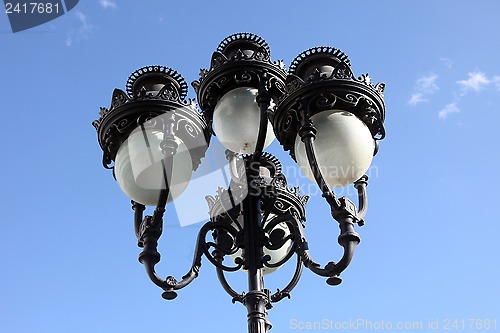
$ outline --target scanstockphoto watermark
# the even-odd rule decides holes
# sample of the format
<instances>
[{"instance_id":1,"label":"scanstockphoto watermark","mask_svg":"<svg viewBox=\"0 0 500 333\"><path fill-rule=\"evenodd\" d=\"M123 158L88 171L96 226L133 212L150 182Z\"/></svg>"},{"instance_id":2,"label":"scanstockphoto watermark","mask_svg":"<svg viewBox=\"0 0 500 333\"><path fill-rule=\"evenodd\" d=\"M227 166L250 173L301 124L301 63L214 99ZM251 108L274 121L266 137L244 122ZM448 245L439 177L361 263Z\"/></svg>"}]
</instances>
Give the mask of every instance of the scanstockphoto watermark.
<instances>
[{"instance_id":1,"label":"scanstockphoto watermark","mask_svg":"<svg viewBox=\"0 0 500 333\"><path fill-rule=\"evenodd\" d=\"M289 327L292 330L300 331L301 330L312 331L310 330L329 331L354 330L374 330L379 331L383 330L392 331L410 331L415 330L420 331L428 328L427 322L419 321L396 321L378 320L374 321L363 318L351 319L344 321L337 321L326 318L318 321L303 321L296 319L291 319Z\"/></svg>"},{"instance_id":2,"label":"scanstockphoto watermark","mask_svg":"<svg viewBox=\"0 0 500 333\"><path fill-rule=\"evenodd\" d=\"M447 331L470 331L474 330L489 331L496 331L498 327L498 320L495 318L477 318L470 317L466 318L454 318L434 319L411 321L375 320L371 320L364 318L351 319L343 321L335 321L327 318L316 321L303 321L296 319L291 319L289 327L291 331L299 331L303 330L310 331L342 331L347 330L378 331L436 331L440 330Z\"/></svg>"}]
</instances>

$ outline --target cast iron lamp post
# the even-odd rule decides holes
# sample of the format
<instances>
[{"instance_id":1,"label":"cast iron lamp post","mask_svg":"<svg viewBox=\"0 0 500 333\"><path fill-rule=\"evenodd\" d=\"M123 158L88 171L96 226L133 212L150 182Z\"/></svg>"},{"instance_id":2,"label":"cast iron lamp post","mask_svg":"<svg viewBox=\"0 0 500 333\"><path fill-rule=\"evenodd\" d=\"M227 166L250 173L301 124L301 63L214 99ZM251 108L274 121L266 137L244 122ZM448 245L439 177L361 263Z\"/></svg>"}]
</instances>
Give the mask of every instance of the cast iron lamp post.
<instances>
[{"instance_id":1,"label":"cast iron lamp post","mask_svg":"<svg viewBox=\"0 0 500 333\"><path fill-rule=\"evenodd\" d=\"M372 84L368 75L354 77L348 57L340 50L330 47L318 47L307 50L294 59L287 74L282 62L271 62L269 46L261 37L248 33L238 33L224 39L213 54L209 69L200 71L200 79L193 84L202 113L198 112L194 101L186 100L187 84L178 72L163 66L146 66L133 73L127 82L127 92L115 88L110 109L101 108L100 119L93 123L97 131L105 168L112 169L121 188L131 198L138 244L143 250L138 257L152 282L164 290L162 297L171 300L177 296L176 290L184 288L198 276L203 255L215 266L221 285L234 301L242 302L248 310L248 332L267 332L271 327L266 314L273 304L288 296L298 282L304 266L325 279L329 285L341 284L340 274L349 264L360 238L354 228L354 224L363 225L367 207L366 189L367 179L365 173L378 149L378 143L385 135L383 124L385 115L384 83ZM213 131L225 147L231 176L228 189L219 189L216 196L207 196L210 219L199 231L193 262L187 274L178 280L171 276L163 279L155 273L155 266L161 259L156 247L161 234L166 204L181 194L204 156ZM345 251L340 260L322 266L312 260L304 231L306 196L300 195L298 188L289 188L278 159L264 150L275 137L298 164L306 176L317 183L330 207L332 216L340 225L338 241ZM274 293L264 287L264 275L277 269L295 255L297 268L287 285ZM236 292L226 280L225 273L246 269L249 289L243 293ZM338 198L331 189L353 184L358 191L359 207L346 197ZM156 207L152 215L142 216L147 205Z\"/></svg>"}]
</instances>

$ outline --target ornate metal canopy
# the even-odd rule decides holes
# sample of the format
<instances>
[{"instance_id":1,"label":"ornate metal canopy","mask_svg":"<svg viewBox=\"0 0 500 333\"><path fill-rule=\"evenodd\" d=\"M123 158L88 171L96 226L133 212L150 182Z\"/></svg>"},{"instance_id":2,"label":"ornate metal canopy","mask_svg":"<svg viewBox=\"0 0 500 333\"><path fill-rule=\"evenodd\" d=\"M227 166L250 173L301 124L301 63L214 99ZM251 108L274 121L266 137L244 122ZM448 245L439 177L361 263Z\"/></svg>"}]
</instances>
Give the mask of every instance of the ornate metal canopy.
<instances>
[{"instance_id":1,"label":"ornate metal canopy","mask_svg":"<svg viewBox=\"0 0 500 333\"><path fill-rule=\"evenodd\" d=\"M320 111L338 109L350 112L355 115L367 125L375 141L385 138L385 130L383 124L385 118L384 83L373 84L368 73L356 78L352 71L349 59L345 53L335 48L322 46L306 50L295 58L292 63L286 81L286 87L285 92L280 98L273 122L276 136L285 150L289 150L292 157L295 158L294 143L307 110L309 118Z\"/></svg>"}]
</instances>

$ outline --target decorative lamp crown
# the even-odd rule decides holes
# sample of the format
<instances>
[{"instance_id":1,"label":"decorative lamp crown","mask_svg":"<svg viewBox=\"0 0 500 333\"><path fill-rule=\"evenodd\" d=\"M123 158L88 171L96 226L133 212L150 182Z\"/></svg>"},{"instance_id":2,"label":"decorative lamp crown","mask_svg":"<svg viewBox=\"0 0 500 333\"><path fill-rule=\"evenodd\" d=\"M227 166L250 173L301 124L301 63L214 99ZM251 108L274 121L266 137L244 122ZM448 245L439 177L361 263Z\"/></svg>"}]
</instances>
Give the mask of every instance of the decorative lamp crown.
<instances>
[{"instance_id":1,"label":"decorative lamp crown","mask_svg":"<svg viewBox=\"0 0 500 333\"><path fill-rule=\"evenodd\" d=\"M240 87L258 88L263 73L266 72L269 78L269 91L272 97L276 99L284 93L284 81L287 75L282 61L273 62L270 57L270 48L267 42L262 38L254 34L242 32L234 34L227 37L219 44L211 59L210 68L200 70L200 79L191 83L196 92L199 105L208 121L210 122L212 118L215 106L221 97L230 90Z\"/></svg>"},{"instance_id":2,"label":"decorative lamp crown","mask_svg":"<svg viewBox=\"0 0 500 333\"><path fill-rule=\"evenodd\" d=\"M303 79L304 81L317 70L327 72L327 71L332 72L341 62L349 67L351 66L348 56L340 50L332 47L321 46L306 50L297 56L292 62L290 66L289 73L297 76Z\"/></svg>"},{"instance_id":3,"label":"decorative lamp crown","mask_svg":"<svg viewBox=\"0 0 500 333\"><path fill-rule=\"evenodd\" d=\"M176 129L176 135L187 145L190 150L193 161L193 168L196 169L205 153L211 136L206 124L199 112L194 101L185 99L188 87L182 75L167 66L152 65L143 67L133 72L129 77L126 83L126 93L118 88L113 91L111 105L108 109L102 106L99 119L94 121L93 125L98 133L98 140L103 152L103 165L107 168L113 168L112 164L120 147L134 130L139 127L143 127L162 132L164 127L165 115L170 114L175 115Z\"/></svg>"},{"instance_id":4,"label":"decorative lamp crown","mask_svg":"<svg viewBox=\"0 0 500 333\"><path fill-rule=\"evenodd\" d=\"M155 92L157 93L163 90L168 90L172 97L177 97L181 100L184 100L187 94L188 86L181 74L171 68L163 66L146 66L137 70L129 76L126 85L127 94L131 97L139 96L145 92L149 92L150 93Z\"/></svg>"},{"instance_id":5,"label":"decorative lamp crown","mask_svg":"<svg viewBox=\"0 0 500 333\"><path fill-rule=\"evenodd\" d=\"M358 117L368 128L376 144L375 154L377 150L378 140L385 138L385 130L383 124L385 118L384 83L373 84L368 74L364 74L357 78L352 71L350 61L347 55L340 50L332 47L320 46L305 51L298 55L291 63L289 74L285 82L286 86L285 93L280 97L278 106L274 114L273 124L276 136L285 150L289 150L292 158L295 158L294 144L303 118L303 111L307 109L308 118L320 112L331 110L341 110L349 112Z\"/></svg>"},{"instance_id":6,"label":"decorative lamp crown","mask_svg":"<svg viewBox=\"0 0 500 333\"><path fill-rule=\"evenodd\" d=\"M231 35L227 37L219 44L217 48L217 52L224 54L228 59L237 59L242 57L246 57L248 58L252 57L255 51L263 52L265 49L268 58L270 55L270 48L268 44L264 39L257 35L251 33L247 33L238 33Z\"/></svg>"}]
</instances>

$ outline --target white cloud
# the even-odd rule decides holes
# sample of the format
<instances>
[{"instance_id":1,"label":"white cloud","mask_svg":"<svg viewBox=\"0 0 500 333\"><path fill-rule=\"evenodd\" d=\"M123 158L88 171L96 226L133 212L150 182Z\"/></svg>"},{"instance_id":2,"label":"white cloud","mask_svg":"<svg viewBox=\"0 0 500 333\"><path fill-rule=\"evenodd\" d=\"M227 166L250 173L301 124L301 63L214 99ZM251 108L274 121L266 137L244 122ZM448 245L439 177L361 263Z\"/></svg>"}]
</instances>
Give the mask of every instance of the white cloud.
<instances>
[{"instance_id":1,"label":"white cloud","mask_svg":"<svg viewBox=\"0 0 500 333\"><path fill-rule=\"evenodd\" d=\"M71 28L67 33L65 41L65 46L70 47L72 46L74 42L78 42L83 39L86 39L90 37L94 28L91 24L88 23L88 20L86 15L80 11L75 11L75 16L79 24L79 28Z\"/></svg>"},{"instance_id":2,"label":"white cloud","mask_svg":"<svg viewBox=\"0 0 500 333\"><path fill-rule=\"evenodd\" d=\"M497 91L500 91L500 76L495 76L493 79L493 81L495 85Z\"/></svg>"},{"instance_id":3,"label":"white cloud","mask_svg":"<svg viewBox=\"0 0 500 333\"><path fill-rule=\"evenodd\" d=\"M438 115L440 119L445 119L447 118L449 114L455 113L459 113L460 111L460 110L457 105L457 102L453 102L453 103L448 104L440 111L439 111Z\"/></svg>"},{"instance_id":4,"label":"white cloud","mask_svg":"<svg viewBox=\"0 0 500 333\"><path fill-rule=\"evenodd\" d=\"M439 88L436 82L439 76L433 73L419 77L416 81L414 91L414 92L407 103L413 106L424 102L428 102L428 99L425 98L426 95L430 95L435 93Z\"/></svg>"},{"instance_id":5,"label":"white cloud","mask_svg":"<svg viewBox=\"0 0 500 333\"><path fill-rule=\"evenodd\" d=\"M70 47L72 44L72 37L70 33L69 34L68 32L67 37L65 41L65 45L68 47Z\"/></svg>"},{"instance_id":6,"label":"white cloud","mask_svg":"<svg viewBox=\"0 0 500 333\"><path fill-rule=\"evenodd\" d=\"M100 5L105 9L111 8L112 9L117 9L117 4L112 0L99 0Z\"/></svg>"},{"instance_id":7,"label":"white cloud","mask_svg":"<svg viewBox=\"0 0 500 333\"><path fill-rule=\"evenodd\" d=\"M84 30L90 30L91 28L91 26L87 23L87 19L86 15L79 11L76 11L75 14L77 19L81 22L82 26L81 29Z\"/></svg>"},{"instance_id":8,"label":"white cloud","mask_svg":"<svg viewBox=\"0 0 500 333\"><path fill-rule=\"evenodd\" d=\"M463 93L465 94L472 90L477 92L482 90L485 87L491 83L491 82L483 72L475 71L477 72L469 72L468 74L469 78L467 80L463 80L457 81L457 84L463 89Z\"/></svg>"},{"instance_id":9,"label":"white cloud","mask_svg":"<svg viewBox=\"0 0 500 333\"><path fill-rule=\"evenodd\" d=\"M420 92L428 94L431 94L437 91L439 88L436 83L437 79L438 79L438 75L432 73L428 75L418 78L416 82L416 89Z\"/></svg>"},{"instance_id":10,"label":"white cloud","mask_svg":"<svg viewBox=\"0 0 500 333\"><path fill-rule=\"evenodd\" d=\"M453 65L453 60L450 60L452 59L446 57L442 57L441 59L440 57L440 61L449 69L451 69Z\"/></svg>"},{"instance_id":11,"label":"white cloud","mask_svg":"<svg viewBox=\"0 0 500 333\"><path fill-rule=\"evenodd\" d=\"M438 112L438 117L441 119L447 119L450 115L461 112L460 107L461 102L469 93L474 92L480 93L484 91L490 92L495 90L500 93L500 75L490 76L480 70L476 70L467 73L467 78L462 80L455 81L456 87L452 92L453 99ZM434 94L440 89L437 83L439 76L433 73L421 76L416 80L414 90L407 103L412 106L427 102L430 102L430 95ZM442 58L440 59L447 67L451 68L452 62L449 58Z\"/></svg>"},{"instance_id":12,"label":"white cloud","mask_svg":"<svg viewBox=\"0 0 500 333\"><path fill-rule=\"evenodd\" d=\"M423 94L421 93L413 93L408 103L413 106L424 102L428 102L428 100L423 98Z\"/></svg>"}]
</instances>

